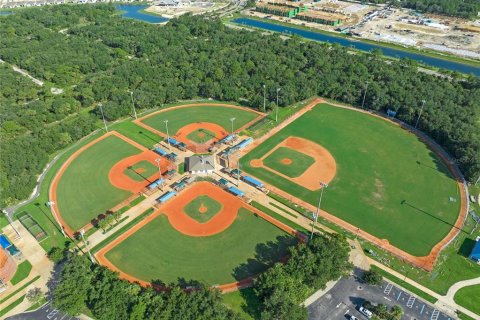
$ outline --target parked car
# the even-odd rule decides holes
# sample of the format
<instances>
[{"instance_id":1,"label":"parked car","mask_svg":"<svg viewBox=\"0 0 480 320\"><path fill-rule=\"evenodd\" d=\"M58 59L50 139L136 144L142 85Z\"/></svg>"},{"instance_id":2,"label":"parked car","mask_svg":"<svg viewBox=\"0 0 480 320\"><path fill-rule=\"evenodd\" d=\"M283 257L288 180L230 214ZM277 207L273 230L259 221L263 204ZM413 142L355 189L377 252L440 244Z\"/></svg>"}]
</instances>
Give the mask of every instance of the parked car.
<instances>
[{"instance_id":1,"label":"parked car","mask_svg":"<svg viewBox=\"0 0 480 320\"><path fill-rule=\"evenodd\" d=\"M372 318L373 314L371 311L363 307L359 307L359 312L366 316L368 319Z\"/></svg>"}]
</instances>

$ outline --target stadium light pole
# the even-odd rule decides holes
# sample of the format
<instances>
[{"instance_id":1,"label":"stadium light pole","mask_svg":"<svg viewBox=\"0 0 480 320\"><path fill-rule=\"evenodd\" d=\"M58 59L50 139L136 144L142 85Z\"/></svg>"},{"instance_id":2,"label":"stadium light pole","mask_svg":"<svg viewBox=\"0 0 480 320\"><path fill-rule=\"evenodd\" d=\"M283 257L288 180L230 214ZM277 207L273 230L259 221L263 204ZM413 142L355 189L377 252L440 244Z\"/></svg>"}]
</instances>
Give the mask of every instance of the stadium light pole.
<instances>
[{"instance_id":1,"label":"stadium light pole","mask_svg":"<svg viewBox=\"0 0 480 320\"><path fill-rule=\"evenodd\" d=\"M231 117L233 118L230 118L231 124L231 133L233 136L234 130L234 122L236 118L235 117Z\"/></svg>"},{"instance_id":2,"label":"stadium light pole","mask_svg":"<svg viewBox=\"0 0 480 320\"><path fill-rule=\"evenodd\" d=\"M130 93L132 105L134 113L134 116L136 120L137 118L137 114L134 102L133 95L133 91L129 91Z\"/></svg>"},{"instance_id":3,"label":"stadium light pole","mask_svg":"<svg viewBox=\"0 0 480 320\"><path fill-rule=\"evenodd\" d=\"M64 237L67 237L63 228L63 227L60 222L57 216L54 208L55 202L50 200L50 201L47 202L47 205L50 209L52 213L52 215L59 226L62 233Z\"/></svg>"},{"instance_id":4,"label":"stadium light pole","mask_svg":"<svg viewBox=\"0 0 480 320\"><path fill-rule=\"evenodd\" d=\"M7 211L4 209L3 208L2 212L6 217L10 225L15 232L20 239L21 237L21 236L18 231L13 225L13 222Z\"/></svg>"},{"instance_id":5,"label":"stadium light pole","mask_svg":"<svg viewBox=\"0 0 480 320\"><path fill-rule=\"evenodd\" d=\"M310 241L312 240L314 232L314 229L317 222L320 211L320 208L323 194L323 190L329 186L326 183L322 182L320 182L321 188L321 190L318 204L316 212L313 218L314 218L314 220L312 224L312 229L310 237Z\"/></svg>"},{"instance_id":6,"label":"stadium light pole","mask_svg":"<svg viewBox=\"0 0 480 320\"><path fill-rule=\"evenodd\" d=\"M103 109L103 107L101 103L97 104L99 105L101 111L102 117L104 123L105 129L105 130L108 134L108 130L104 114Z\"/></svg>"},{"instance_id":7,"label":"stadium light pole","mask_svg":"<svg viewBox=\"0 0 480 320\"><path fill-rule=\"evenodd\" d=\"M278 108L279 92L281 89L282 88L277 88L276 91L276 110L275 121L278 122Z\"/></svg>"},{"instance_id":8,"label":"stadium light pole","mask_svg":"<svg viewBox=\"0 0 480 320\"><path fill-rule=\"evenodd\" d=\"M96 263L91 253L87 243L84 237L85 231L84 229L81 229L80 232L81 237L85 247L89 255L91 262L95 264Z\"/></svg>"},{"instance_id":9,"label":"stadium light pole","mask_svg":"<svg viewBox=\"0 0 480 320\"><path fill-rule=\"evenodd\" d=\"M415 130L417 128L421 115L422 115L425 104L426 101L424 100L422 100L422 104L419 115L418 116L415 126Z\"/></svg>"},{"instance_id":10,"label":"stadium light pole","mask_svg":"<svg viewBox=\"0 0 480 320\"><path fill-rule=\"evenodd\" d=\"M159 178L161 182L161 189L163 192L164 188L164 183L162 178L161 169L161 158L156 158L155 161L157 164L159 172Z\"/></svg>"},{"instance_id":11,"label":"stadium light pole","mask_svg":"<svg viewBox=\"0 0 480 320\"><path fill-rule=\"evenodd\" d=\"M237 157L237 171L238 169L237 176L237 187L239 187L239 179L241 174L240 171L240 154L238 154Z\"/></svg>"},{"instance_id":12,"label":"stadium light pole","mask_svg":"<svg viewBox=\"0 0 480 320\"><path fill-rule=\"evenodd\" d=\"M168 120L164 120L163 122L165 123L167 136L167 141L169 148L170 146L169 138L168 125Z\"/></svg>"},{"instance_id":13,"label":"stadium light pole","mask_svg":"<svg viewBox=\"0 0 480 320\"><path fill-rule=\"evenodd\" d=\"M366 95L368 88L369 81L366 81L366 84L363 97L361 108L364 109L364 104L366 96Z\"/></svg>"},{"instance_id":14,"label":"stadium light pole","mask_svg":"<svg viewBox=\"0 0 480 320\"><path fill-rule=\"evenodd\" d=\"M266 86L267 85L263 84L263 112L266 112Z\"/></svg>"}]
</instances>

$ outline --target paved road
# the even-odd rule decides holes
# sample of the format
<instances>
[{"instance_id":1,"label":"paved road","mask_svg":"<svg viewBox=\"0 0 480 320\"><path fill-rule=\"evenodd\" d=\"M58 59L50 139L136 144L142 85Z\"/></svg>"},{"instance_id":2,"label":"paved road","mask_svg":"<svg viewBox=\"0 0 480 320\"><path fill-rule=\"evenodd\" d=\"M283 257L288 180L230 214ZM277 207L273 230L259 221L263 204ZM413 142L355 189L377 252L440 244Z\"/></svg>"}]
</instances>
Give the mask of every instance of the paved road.
<instances>
[{"instance_id":1,"label":"paved road","mask_svg":"<svg viewBox=\"0 0 480 320\"><path fill-rule=\"evenodd\" d=\"M18 314L5 319L7 320L76 320L77 318L68 315L52 307L51 300L35 311Z\"/></svg>"},{"instance_id":2,"label":"paved road","mask_svg":"<svg viewBox=\"0 0 480 320\"><path fill-rule=\"evenodd\" d=\"M310 305L308 309L310 320L346 320L348 315L353 315L361 320L366 320L368 319L355 309L366 300L375 303L383 303L390 307L394 305L400 305L405 313L401 320L454 320L454 318L442 313L438 310L426 303L414 297L388 282L383 282L381 286L370 286L359 281L354 277L344 277L329 291L322 297Z\"/></svg>"}]
</instances>

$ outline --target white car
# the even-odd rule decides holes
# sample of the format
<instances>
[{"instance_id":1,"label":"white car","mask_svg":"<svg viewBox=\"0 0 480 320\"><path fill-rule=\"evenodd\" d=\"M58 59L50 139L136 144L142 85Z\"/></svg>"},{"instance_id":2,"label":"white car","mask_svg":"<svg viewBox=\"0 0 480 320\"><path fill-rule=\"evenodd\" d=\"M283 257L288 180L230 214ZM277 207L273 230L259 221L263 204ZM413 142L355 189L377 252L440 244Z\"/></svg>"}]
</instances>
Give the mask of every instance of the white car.
<instances>
[{"instance_id":1,"label":"white car","mask_svg":"<svg viewBox=\"0 0 480 320\"><path fill-rule=\"evenodd\" d=\"M358 320L358 318L354 317L356 316L350 315L349 318L349 320Z\"/></svg>"},{"instance_id":2,"label":"white car","mask_svg":"<svg viewBox=\"0 0 480 320\"><path fill-rule=\"evenodd\" d=\"M373 313L367 309L366 309L362 307L360 307L359 310L359 312L366 316L366 317L370 319L373 315Z\"/></svg>"}]
</instances>

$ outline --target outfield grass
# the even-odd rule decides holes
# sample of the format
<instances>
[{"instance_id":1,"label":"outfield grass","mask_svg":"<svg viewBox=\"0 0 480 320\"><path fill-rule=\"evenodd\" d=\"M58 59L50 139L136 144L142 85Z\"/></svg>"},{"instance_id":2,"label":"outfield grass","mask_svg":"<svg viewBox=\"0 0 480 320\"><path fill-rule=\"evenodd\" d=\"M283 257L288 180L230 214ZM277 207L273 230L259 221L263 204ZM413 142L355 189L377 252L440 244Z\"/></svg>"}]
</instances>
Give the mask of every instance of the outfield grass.
<instances>
[{"instance_id":1,"label":"outfield grass","mask_svg":"<svg viewBox=\"0 0 480 320\"><path fill-rule=\"evenodd\" d=\"M288 136L297 136L308 139L325 147L334 156L337 166L337 174L323 198L322 207L329 212L350 223L357 226L382 239L388 239L390 243L414 255L421 256L428 254L432 247L448 233L457 218L460 206L458 187L443 162L423 143L415 136L386 121L354 111L321 104L311 110L270 138L241 159L243 170L314 205L318 200L318 192L314 192L261 168L254 168L249 165L250 160L260 158ZM450 202L449 197L457 198L457 202Z\"/></svg>"},{"instance_id":2,"label":"outfield grass","mask_svg":"<svg viewBox=\"0 0 480 320\"><path fill-rule=\"evenodd\" d=\"M215 134L212 132L208 130L204 129L199 129L197 130L196 130L187 135L186 137L190 140L197 143L203 143L212 139L215 138Z\"/></svg>"},{"instance_id":3,"label":"outfield grass","mask_svg":"<svg viewBox=\"0 0 480 320\"><path fill-rule=\"evenodd\" d=\"M305 154L286 147L279 147L263 161L264 165L289 177L294 178L299 176L303 174L315 161L313 158ZM290 163L285 163L281 160L288 159L292 162Z\"/></svg>"},{"instance_id":4,"label":"outfield grass","mask_svg":"<svg viewBox=\"0 0 480 320\"><path fill-rule=\"evenodd\" d=\"M140 182L145 181L151 176L157 172L158 172L158 167L148 161L144 160L141 161L126 169L124 173L129 177L135 181L139 181Z\"/></svg>"},{"instance_id":5,"label":"outfield grass","mask_svg":"<svg viewBox=\"0 0 480 320\"><path fill-rule=\"evenodd\" d=\"M194 199L189 203L183 209L186 214L200 223L204 223L208 221L212 218L223 208L222 204L213 199L206 195L201 195ZM201 212L202 206L205 212Z\"/></svg>"},{"instance_id":6,"label":"outfield grass","mask_svg":"<svg viewBox=\"0 0 480 320\"><path fill-rule=\"evenodd\" d=\"M142 120L142 122L161 132L166 133L166 128L164 120L168 120L169 135L173 135L182 127L189 124L197 122L208 122L217 124L223 127L227 133L231 131L231 122L230 120L233 116L235 119L233 128L236 130L254 119L258 116L256 113L240 109L218 106L212 107L196 106L177 109L167 109L163 112L151 116Z\"/></svg>"},{"instance_id":7,"label":"outfield grass","mask_svg":"<svg viewBox=\"0 0 480 320\"><path fill-rule=\"evenodd\" d=\"M11 280L11 285L15 285L23 280L27 278L31 271L32 267L31 263L27 260L25 260L17 266L17 269L12 279Z\"/></svg>"},{"instance_id":8,"label":"outfield grass","mask_svg":"<svg viewBox=\"0 0 480 320\"><path fill-rule=\"evenodd\" d=\"M156 134L132 122L128 121L123 121L125 122L118 123L111 126L111 129L116 131L129 138L133 140L150 149L152 149L154 145L158 143L164 139Z\"/></svg>"},{"instance_id":9,"label":"outfield grass","mask_svg":"<svg viewBox=\"0 0 480 320\"><path fill-rule=\"evenodd\" d=\"M70 164L60 179L57 190L57 204L61 215L63 219L72 229L76 230L88 223L99 215L105 212L127 198L131 193L125 190L120 190L111 185L108 176L110 169L119 161L126 157L138 154L140 150L126 142L115 136L109 136L86 149L74 160Z\"/></svg>"},{"instance_id":10,"label":"outfield grass","mask_svg":"<svg viewBox=\"0 0 480 320\"><path fill-rule=\"evenodd\" d=\"M457 292L454 297L455 302L460 305L477 314L480 315L480 285L474 285L472 286L464 287Z\"/></svg>"},{"instance_id":11,"label":"outfield grass","mask_svg":"<svg viewBox=\"0 0 480 320\"><path fill-rule=\"evenodd\" d=\"M218 234L207 237L193 237L187 236L175 230L170 224L166 216L162 214L105 254L106 258L123 271L145 281L160 280L167 283L193 279L213 284L227 283L243 279L250 275L258 273L266 269L268 265L286 254L288 246L296 243L296 239L290 236L271 224L241 208L236 219L228 229Z\"/></svg>"}]
</instances>

